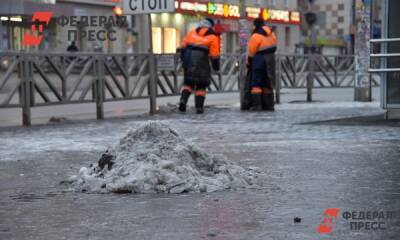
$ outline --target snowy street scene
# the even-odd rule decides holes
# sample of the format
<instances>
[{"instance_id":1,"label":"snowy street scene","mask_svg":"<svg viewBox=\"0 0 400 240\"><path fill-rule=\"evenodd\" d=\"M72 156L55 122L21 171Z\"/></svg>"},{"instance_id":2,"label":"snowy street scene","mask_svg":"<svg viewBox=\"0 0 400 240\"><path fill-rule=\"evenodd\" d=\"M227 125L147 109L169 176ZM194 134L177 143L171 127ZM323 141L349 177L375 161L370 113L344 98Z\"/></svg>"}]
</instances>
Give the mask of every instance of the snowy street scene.
<instances>
[{"instance_id":1,"label":"snowy street scene","mask_svg":"<svg viewBox=\"0 0 400 240\"><path fill-rule=\"evenodd\" d=\"M400 234L400 0L159 0L1 0L0 5L0 240L320 240L400 240Z\"/></svg>"},{"instance_id":2,"label":"snowy street scene","mask_svg":"<svg viewBox=\"0 0 400 240\"><path fill-rule=\"evenodd\" d=\"M326 208L340 208L340 213L334 224L332 235L335 239L396 239L400 232L399 206L400 156L400 123L383 121L378 103L324 102L314 103L282 103L274 113L242 113L236 105L210 105L205 115L182 115L172 107L160 115L111 119L104 122L82 121L35 126L27 129L13 128L1 130L1 210L0 235L2 239L321 239L316 230L323 220ZM351 230L350 221L343 218L343 213L356 211L395 211L393 219L386 220L385 230ZM124 160L124 153L120 152L111 169L105 164L102 181L87 176L91 163L94 168L106 150L123 144L128 135L132 138L132 147L127 150L113 150L130 152L130 159ZM222 175L201 172L204 167L192 165L199 161L221 161L228 165L226 181ZM194 146L201 160L187 157L178 166L176 161L186 154L188 146ZM159 183L163 168L166 172L165 179L175 189ZM71 176L83 178L84 186L71 184ZM137 163L124 161L137 161L139 154L148 154ZM230 171L239 171L233 179L228 176ZM203 153L214 156L213 160L201 157ZM175 175L180 167L186 168L181 175ZM157 153L164 153L164 159L157 159ZM194 183L208 183L204 189ZM173 128L180 137L168 131ZM122 171L128 175L114 175ZM294 218L300 218L301 222L295 223ZM117 183L121 189L115 191Z\"/></svg>"}]
</instances>

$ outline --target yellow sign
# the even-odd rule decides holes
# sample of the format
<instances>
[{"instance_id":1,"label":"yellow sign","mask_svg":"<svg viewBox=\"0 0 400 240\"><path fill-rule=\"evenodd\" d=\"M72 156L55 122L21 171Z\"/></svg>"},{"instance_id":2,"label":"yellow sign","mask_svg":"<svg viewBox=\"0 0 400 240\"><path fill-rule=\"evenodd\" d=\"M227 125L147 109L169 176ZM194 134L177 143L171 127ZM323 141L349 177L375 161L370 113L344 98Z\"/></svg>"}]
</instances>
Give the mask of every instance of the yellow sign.
<instances>
[{"instance_id":1,"label":"yellow sign","mask_svg":"<svg viewBox=\"0 0 400 240\"><path fill-rule=\"evenodd\" d=\"M301 24L300 13L296 11L279 10L263 8L250 7L246 7L246 9L247 17L253 19L261 17L262 18L266 21L268 21L277 23L296 24Z\"/></svg>"},{"instance_id":2,"label":"yellow sign","mask_svg":"<svg viewBox=\"0 0 400 240\"><path fill-rule=\"evenodd\" d=\"M240 18L240 13L239 6L231 4L208 2L201 2L177 0L175 3L175 7L177 12L186 13L198 13L202 15L216 16L226 18L233 18L237 19ZM299 12L295 11L277 10L264 8L250 7L246 7L246 11L247 17L253 19L261 17L266 21L277 23L296 24L300 24L301 21Z\"/></svg>"}]
</instances>

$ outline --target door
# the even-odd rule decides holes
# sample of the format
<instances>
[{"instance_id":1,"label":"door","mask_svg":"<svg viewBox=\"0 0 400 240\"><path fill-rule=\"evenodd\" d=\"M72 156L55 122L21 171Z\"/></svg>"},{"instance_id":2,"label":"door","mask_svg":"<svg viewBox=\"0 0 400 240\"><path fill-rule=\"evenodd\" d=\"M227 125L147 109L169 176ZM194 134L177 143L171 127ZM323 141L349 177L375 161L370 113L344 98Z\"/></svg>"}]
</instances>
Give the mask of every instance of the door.
<instances>
[{"instance_id":1,"label":"door","mask_svg":"<svg viewBox=\"0 0 400 240\"><path fill-rule=\"evenodd\" d=\"M387 37L388 38L400 38L400 24L399 26L400 18L400 0L389 0L388 3ZM388 107L400 107L400 72L393 72L387 74L387 96L386 100ZM400 42L389 42L387 45L387 53L400 53ZM389 57L387 60L387 68L400 68L400 57Z\"/></svg>"}]
</instances>

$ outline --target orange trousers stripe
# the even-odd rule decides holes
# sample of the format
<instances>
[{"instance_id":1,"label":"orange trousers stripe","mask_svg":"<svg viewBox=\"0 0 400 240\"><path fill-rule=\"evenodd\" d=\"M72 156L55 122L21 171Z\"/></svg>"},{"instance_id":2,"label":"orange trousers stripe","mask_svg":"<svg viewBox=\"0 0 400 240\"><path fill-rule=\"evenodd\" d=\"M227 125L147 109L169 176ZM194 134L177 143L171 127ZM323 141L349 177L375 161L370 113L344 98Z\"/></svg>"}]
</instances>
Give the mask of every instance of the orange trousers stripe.
<instances>
[{"instance_id":1,"label":"orange trousers stripe","mask_svg":"<svg viewBox=\"0 0 400 240\"><path fill-rule=\"evenodd\" d=\"M253 87L251 90L251 94L261 94L263 92L262 89L263 88L257 87Z\"/></svg>"},{"instance_id":2,"label":"orange trousers stripe","mask_svg":"<svg viewBox=\"0 0 400 240\"><path fill-rule=\"evenodd\" d=\"M207 92L204 90L197 90L195 94L197 96L206 96Z\"/></svg>"},{"instance_id":3,"label":"orange trousers stripe","mask_svg":"<svg viewBox=\"0 0 400 240\"><path fill-rule=\"evenodd\" d=\"M183 87L182 85L181 92L185 91L185 90L190 92L191 94L192 90L193 92L192 87L184 85Z\"/></svg>"}]
</instances>

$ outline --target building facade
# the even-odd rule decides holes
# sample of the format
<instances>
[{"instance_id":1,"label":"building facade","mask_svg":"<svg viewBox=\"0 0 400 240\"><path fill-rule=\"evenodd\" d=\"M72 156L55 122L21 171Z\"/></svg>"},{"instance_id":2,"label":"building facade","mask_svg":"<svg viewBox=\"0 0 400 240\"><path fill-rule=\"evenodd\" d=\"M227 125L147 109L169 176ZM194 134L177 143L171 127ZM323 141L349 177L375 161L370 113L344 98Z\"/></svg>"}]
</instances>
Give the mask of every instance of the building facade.
<instances>
[{"instance_id":1,"label":"building facade","mask_svg":"<svg viewBox=\"0 0 400 240\"><path fill-rule=\"evenodd\" d=\"M314 1L312 5L310 5L308 0L299 0L299 9L303 14L311 10L317 14L317 21L315 25L315 29L317 37L317 42L320 52L327 54L351 54L353 49L355 29L354 24L354 0L320 0ZM311 31L305 20L302 24L301 34L303 39L304 47L311 43L310 35L311 37Z\"/></svg>"},{"instance_id":2,"label":"building facade","mask_svg":"<svg viewBox=\"0 0 400 240\"><path fill-rule=\"evenodd\" d=\"M250 6L257 6L263 8L279 10L283 11L296 12L300 13L298 17L300 21L296 24L286 24L283 22L269 22L269 24L273 29L277 36L278 42L278 53L294 53L298 44L301 43L302 38L300 33L301 31L301 22L303 22L299 9L298 0L249 0L245 3Z\"/></svg>"},{"instance_id":3,"label":"building facade","mask_svg":"<svg viewBox=\"0 0 400 240\"><path fill-rule=\"evenodd\" d=\"M98 27L87 26L78 23L75 27L69 24L61 25L55 20L61 16L69 17L74 16L78 21L82 16L84 18L93 16L97 18L100 16L111 17L115 17L113 9L117 3L107 0L39 0L35 1L17 0L2 0L0 3L0 51L24 51L37 52L41 51L52 52L65 52L67 47L74 39L80 51L87 52L97 51L110 52L126 52L129 44L133 45L133 35L130 28L131 18L129 17L126 25L120 27L96 26ZM48 11L52 12L52 18L48 25L43 29L43 40L39 46L26 46L22 45L24 33L30 33L37 36L39 32L31 30L32 18L33 14L39 11L44 12ZM109 32L114 31L115 40L105 39L101 41L93 40L89 40L88 37L80 33L90 31L88 30ZM76 30L79 34L73 35L69 33Z\"/></svg>"},{"instance_id":4,"label":"building facade","mask_svg":"<svg viewBox=\"0 0 400 240\"><path fill-rule=\"evenodd\" d=\"M61 25L56 20L60 17L69 17L73 16L77 18L97 16L115 17L114 7L120 5L119 0L1 0L0 5L0 51L65 52L68 45L74 39L80 51L85 52L101 51L107 53L146 53L149 48L148 17L145 15L127 16L127 23L123 26L101 26L95 27L78 24L74 26L66 25ZM186 33L197 26L198 22L205 17L212 17L217 24L218 31L222 32L221 37L221 50L223 54L238 53L239 49L238 37L240 12L238 0L229 1L189 0L175 0L176 13L151 14L152 26L151 31L155 53L175 53ZM285 53L293 53L296 45L300 42L300 28L301 18L298 9L297 0L261 0L257 1L246 1L246 16L249 21L249 28L253 19L263 17L275 32L278 38L278 52ZM50 11L54 14L52 19L43 32L44 39L40 45L36 47L22 45L24 33L31 33L32 14L38 11ZM82 32L87 32L91 30L110 32L114 32L115 40L107 39L100 41L89 40ZM75 36L70 35L71 31L80 32ZM32 33L38 35L37 30Z\"/></svg>"},{"instance_id":5,"label":"building facade","mask_svg":"<svg viewBox=\"0 0 400 240\"><path fill-rule=\"evenodd\" d=\"M210 2L206 0L177 0L175 2L176 12L172 14L152 14L152 20L153 30L152 28L154 52L159 53L174 53L176 49L180 47L180 43L185 34L190 30L196 27L198 23L202 18L207 17L213 18L217 25L218 30L222 31L221 38L221 52L225 54L238 53L239 49L238 36L239 29L238 20L240 16L239 1L229 1L229 4L224 1L214 1ZM276 34L278 39L278 52L283 53L294 53L296 44L300 43L300 30L301 16L297 9L297 0L277 1L267 1L246 1L246 14L249 21L249 29L252 20L259 17L263 17Z\"/></svg>"}]
</instances>

